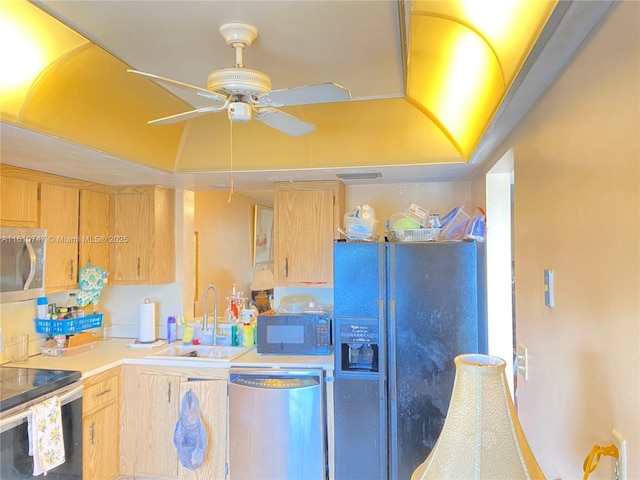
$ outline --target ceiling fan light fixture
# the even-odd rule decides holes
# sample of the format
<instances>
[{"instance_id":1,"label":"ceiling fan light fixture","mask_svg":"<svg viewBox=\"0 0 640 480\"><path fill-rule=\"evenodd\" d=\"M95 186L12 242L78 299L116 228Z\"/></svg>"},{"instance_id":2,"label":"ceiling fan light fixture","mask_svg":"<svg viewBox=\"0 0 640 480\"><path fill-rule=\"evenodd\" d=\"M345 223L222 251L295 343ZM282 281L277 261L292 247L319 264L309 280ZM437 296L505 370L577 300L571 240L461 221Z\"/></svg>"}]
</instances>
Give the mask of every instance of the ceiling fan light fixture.
<instances>
[{"instance_id":1,"label":"ceiling fan light fixture","mask_svg":"<svg viewBox=\"0 0 640 480\"><path fill-rule=\"evenodd\" d=\"M250 104L242 102L231 102L228 109L229 117L235 122L240 123L244 123L248 122L252 119L253 115L253 108Z\"/></svg>"},{"instance_id":2,"label":"ceiling fan light fixture","mask_svg":"<svg viewBox=\"0 0 640 480\"><path fill-rule=\"evenodd\" d=\"M231 67L215 70L209 74L207 85L209 91L216 92L223 92L228 95L257 95L271 91L271 80L269 76L262 72L255 70L244 68Z\"/></svg>"}]
</instances>

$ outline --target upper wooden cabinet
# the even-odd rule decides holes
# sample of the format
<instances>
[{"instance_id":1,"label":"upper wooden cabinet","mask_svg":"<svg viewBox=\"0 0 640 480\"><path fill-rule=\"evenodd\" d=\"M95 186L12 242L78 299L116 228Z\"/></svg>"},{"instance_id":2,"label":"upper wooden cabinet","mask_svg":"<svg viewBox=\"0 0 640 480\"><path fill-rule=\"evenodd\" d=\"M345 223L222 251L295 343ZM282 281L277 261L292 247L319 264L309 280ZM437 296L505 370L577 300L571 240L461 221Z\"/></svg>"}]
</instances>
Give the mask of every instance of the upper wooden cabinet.
<instances>
[{"instance_id":1,"label":"upper wooden cabinet","mask_svg":"<svg viewBox=\"0 0 640 480\"><path fill-rule=\"evenodd\" d=\"M0 197L0 225L4 226L25 227L38 227L38 182L20 178L15 178L3 175L1 180Z\"/></svg>"},{"instance_id":2,"label":"upper wooden cabinet","mask_svg":"<svg viewBox=\"0 0 640 480\"><path fill-rule=\"evenodd\" d=\"M115 284L156 284L171 283L175 281L175 190L154 186L111 187L110 243L111 259L111 268L110 283Z\"/></svg>"},{"instance_id":3,"label":"upper wooden cabinet","mask_svg":"<svg viewBox=\"0 0 640 480\"><path fill-rule=\"evenodd\" d=\"M283 182L274 184L274 274L277 287L296 286L312 284L333 284L333 242L338 234L336 229L341 223L344 212L344 183L337 181L316 181L312 182Z\"/></svg>"},{"instance_id":4,"label":"upper wooden cabinet","mask_svg":"<svg viewBox=\"0 0 640 480\"><path fill-rule=\"evenodd\" d=\"M101 192L86 190L80 190L79 202L79 235L82 240L79 246L79 264L80 268L86 267L90 262L92 266L99 267L106 271L110 271L110 254L109 250L110 238L109 220L110 216L110 198L108 192Z\"/></svg>"},{"instance_id":5,"label":"upper wooden cabinet","mask_svg":"<svg viewBox=\"0 0 640 480\"><path fill-rule=\"evenodd\" d=\"M40 209L40 228L47 229L47 241L45 279L45 287L47 292L64 291L76 288L78 280L78 253L79 239L78 235L79 197L79 189L51 184L42 183L40 187L41 204Z\"/></svg>"},{"instance_id":6,"label":"upper wooden cabinet","mask_svg":"<svg viewBox=\"0 0 640 480\"><path fill-rule=\"evenodd\" d=\"M0 187L1 192L0 223L5 226L19 226L43 228L47 230L47 266L45 274L45 287L47 292L67 291L78 287L78 271L89 263L109 271L109 248L111 240L109 236L109 186L7 165L0 165Z\"/></svg>"}]
</instances>

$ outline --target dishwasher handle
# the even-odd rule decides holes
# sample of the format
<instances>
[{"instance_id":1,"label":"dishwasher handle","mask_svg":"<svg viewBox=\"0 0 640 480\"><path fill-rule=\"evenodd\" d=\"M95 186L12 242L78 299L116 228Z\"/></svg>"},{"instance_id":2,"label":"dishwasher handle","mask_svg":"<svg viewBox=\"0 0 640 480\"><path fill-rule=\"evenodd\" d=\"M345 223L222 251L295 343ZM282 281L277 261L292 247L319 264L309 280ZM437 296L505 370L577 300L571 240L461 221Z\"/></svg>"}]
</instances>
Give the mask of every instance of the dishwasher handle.
<instances>
[{"instance_id":1,"label":"dishwasher handle","mask_svg":"<svg viewBox=\"0 0 640 480\"><path fill-rule=\"evenodd\" d=\"M256 373L239 373L231 372L229 378L229 384L234 385L251 388L278 390L287 389L313 388L322 384L322 374L318 372L306 372L296 373L289 371L285 375L279 374L272 374L264 372Z\"/></svg>"}]
</instances>

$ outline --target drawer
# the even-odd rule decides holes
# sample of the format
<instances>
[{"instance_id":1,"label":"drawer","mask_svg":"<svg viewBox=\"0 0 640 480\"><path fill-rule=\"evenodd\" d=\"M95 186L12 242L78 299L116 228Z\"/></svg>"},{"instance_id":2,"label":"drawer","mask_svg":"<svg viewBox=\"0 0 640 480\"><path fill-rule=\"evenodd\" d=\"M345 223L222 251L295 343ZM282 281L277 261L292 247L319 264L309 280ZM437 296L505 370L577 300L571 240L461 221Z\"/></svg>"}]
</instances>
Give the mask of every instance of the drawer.
<instances>
[{"instance_id":1,"label":"drawer","mask_svg":"<svg viewBox=\"0 0 640 480\"><path fill-rule=\"evenodd\" d=\"M84 382L83 403L83 410L85 414L97 409L103 406L119 400L120 394L120 380L119 369L113 369L90 378Z\"/></svg>"}]
</instances>

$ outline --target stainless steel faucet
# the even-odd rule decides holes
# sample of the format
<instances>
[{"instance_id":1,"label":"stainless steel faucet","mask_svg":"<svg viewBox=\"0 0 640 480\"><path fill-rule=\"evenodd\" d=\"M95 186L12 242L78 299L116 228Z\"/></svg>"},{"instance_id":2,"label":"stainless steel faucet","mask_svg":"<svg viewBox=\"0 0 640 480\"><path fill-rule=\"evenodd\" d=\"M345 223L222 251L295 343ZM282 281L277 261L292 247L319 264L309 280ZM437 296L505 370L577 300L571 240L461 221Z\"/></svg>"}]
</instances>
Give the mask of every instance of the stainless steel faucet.
<instances>
[{"instance_id":1,"label":"stainless steel faucet","mask_svg":"<svg viewBox=\"0 0 640 480\"><path fill-rule=\"evenodd\" d=\"M218 317L217 310L217 291L215 285L209 284L206 288L203 295L203 331L206 331L208 328L208 323L207 304L206 306L208 292L212 289L214 293L214 303L213 310L214 322L212 339L213 345L217 345L217 321Z\"/></svg>"}]
</instances>

